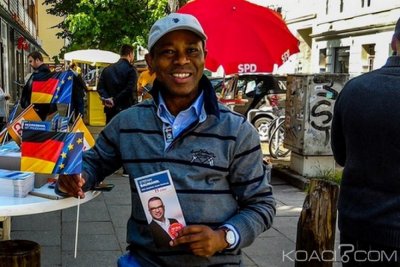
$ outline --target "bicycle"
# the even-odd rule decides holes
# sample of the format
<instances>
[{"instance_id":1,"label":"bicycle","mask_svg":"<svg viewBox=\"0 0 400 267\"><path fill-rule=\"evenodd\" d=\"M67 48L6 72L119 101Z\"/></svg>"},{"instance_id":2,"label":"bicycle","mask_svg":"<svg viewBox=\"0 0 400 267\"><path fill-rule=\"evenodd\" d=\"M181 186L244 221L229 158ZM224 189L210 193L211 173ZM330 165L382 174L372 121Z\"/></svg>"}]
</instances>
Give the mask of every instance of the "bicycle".
<instances>
[{"instance_id":1,"label":"bicycle","mask_svg":"<svg viewBox=\"0 0 400 267\"><path fill-rule=\"evenodd\" d=\"M269 136L269 152L270 156L276 159L280 158L281 157L286 157L290 152L290 150L284 147L285 129L285 116L280 116L274 120L271 124Z\"/></svg>"}]
</instances>

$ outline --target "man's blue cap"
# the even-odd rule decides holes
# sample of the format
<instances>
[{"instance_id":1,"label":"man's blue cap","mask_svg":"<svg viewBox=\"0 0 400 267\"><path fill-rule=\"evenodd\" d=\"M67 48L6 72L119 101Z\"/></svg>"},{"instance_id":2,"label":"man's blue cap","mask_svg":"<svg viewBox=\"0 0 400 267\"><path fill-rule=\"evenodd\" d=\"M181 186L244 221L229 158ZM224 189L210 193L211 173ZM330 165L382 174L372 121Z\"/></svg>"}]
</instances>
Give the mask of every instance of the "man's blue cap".
<instances>
[{"instance_id":1,"label":"man's blue cap","mask_svg":"<svg viewBox=\"0 0 400 267\"><path fill-rule=\"evenodd\" d=\"M150 51L157 41L161 39L165 35L170 32L177 30L187 30L191 31L196 34L204 41L208 38L207 37L202 27L196 17L188 14L172 13L167 16L162 18L155 22L153 26L151 27L148 39L148 45L147 49Z\"/></svg>"}]
</instances>

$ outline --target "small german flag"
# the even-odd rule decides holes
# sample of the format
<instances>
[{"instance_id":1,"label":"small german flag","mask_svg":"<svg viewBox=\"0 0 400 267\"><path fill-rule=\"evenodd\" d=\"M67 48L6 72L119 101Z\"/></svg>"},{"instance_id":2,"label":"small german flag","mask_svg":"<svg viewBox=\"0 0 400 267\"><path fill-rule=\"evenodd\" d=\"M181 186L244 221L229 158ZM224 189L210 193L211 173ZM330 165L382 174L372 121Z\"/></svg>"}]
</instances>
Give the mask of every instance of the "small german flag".
<instances>
[{"instance_id":1,"label":"small german flag","mask_svg":"<svg viewBox=\"0 0 400 267\"><path fill-rule=\"evenodd\" d=\"M71 174L80 173L81 169L83 145L83 133L54 132L33 130L23 130L21 149L21 171L29 171L38 173L59 174Z\"/></svg>"},{"instance_id":2,"label":"small german flag","mask_svg":"<svg viewBox=\"0 0 400 267\"><path fill-rule=\"evenodd\" d=\"M66 71L60 72L54 72L50 73L46 76L40 77L40 80L36 78L32 81L32 88L31 103L63 103L67 104L71 103L71 99L74 73L70 70Z\"/></svg>"}]
</instances>

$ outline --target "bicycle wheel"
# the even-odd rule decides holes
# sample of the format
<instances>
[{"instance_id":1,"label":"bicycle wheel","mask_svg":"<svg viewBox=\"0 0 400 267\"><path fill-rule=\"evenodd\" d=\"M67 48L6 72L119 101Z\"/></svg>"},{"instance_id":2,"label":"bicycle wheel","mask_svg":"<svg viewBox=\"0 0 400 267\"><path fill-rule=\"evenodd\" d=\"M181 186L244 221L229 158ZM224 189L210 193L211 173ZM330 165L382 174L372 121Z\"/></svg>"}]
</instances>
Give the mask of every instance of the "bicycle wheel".
<instances>
[{"instance_id":1,"label":"bicycle wheel","mask_svg":"<svg viewBox=\"0 0 400 267\"><path fill-rule=\"evenodd\" d=\"M280 122L284 120L284 117L278 117L276 118L269 123L268 132L268 140L269 142L269 138L272 136L272 132L276 129L275 128L279 126Z\"/></svg>"},{"instance_id":2,"label":"bicycle wheel","mask_svg":"<svg viewBox=\"0 0 400 267\"><path fill-rule=\"evenodd\" d=\"M265 142L268 141L268 131L270 124L272 120L271 117L264 115L257 115L252 121L252 123L257 130L258 134L259 134L260 140L261 142Z\"/></svg>"},{"instance_id":3,"label":"bicycle wheel","mask_svg":"<svg viewBox=\"0 0 400 267\"><path fill-rule=\"evenodd\" d=\"M276 159L280 157L284 157L288 155L290 151L289 149L284 148L283 144L284 140L284 132L285 134L284 125L285 121L284 120L279 123L279 124L272 132L270 137L269 144L269 150L270 156Z\"/></svg>"}]
</instances>

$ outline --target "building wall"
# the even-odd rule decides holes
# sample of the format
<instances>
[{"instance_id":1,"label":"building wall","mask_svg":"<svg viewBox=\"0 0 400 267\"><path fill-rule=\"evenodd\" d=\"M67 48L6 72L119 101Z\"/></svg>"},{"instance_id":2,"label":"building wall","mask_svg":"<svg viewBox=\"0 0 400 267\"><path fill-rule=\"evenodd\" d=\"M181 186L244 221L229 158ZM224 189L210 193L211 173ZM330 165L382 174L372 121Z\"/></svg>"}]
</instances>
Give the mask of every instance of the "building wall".
<instances>
[{"instance_id":1,"label":"building wall","mask_svg":"<svg viewBox=\"0 0 400 267\"><path fill-rule=\"evenodd\" d=\"M343 52L348 53L348 72L352 77L373 69L379 68L385 63L387 58L391 53L390 44L395 24L400 15L400 1L396 0L290 0L283 1L275 0L250 0L254 2L275 9L280 9L283 17L291 31L300 41L300 53L291 57L292 62L291 67L285 69L285 73L313 73L326 72L333 73ZM373 53L369 55L366 51L369 46L373 47ZM320 56L321 51L326 53L326 59ZM369 62L373 62L372 68L368 68ZM344 51L339 51L342 47Z\"/></svg>"},{"instance_id":2,"label":"building wall","mask_svg":"<svg viewBox=\"0 0 400 267\"><path fill-rule=\"evenodd\" d=\"M47 52L48 56L45 56L44 59L46 63L54 63L53 57L59 55L61 49L64 45L64 39L57 39L56 34L60 30L57 28L50 28L53 26L63 21L63 18L47 14L46 10L47 6L43 4L44 0L40 0L38 6L38 31L38 37L41 41L43 49Z\"/></svg>"}]
</instances>

